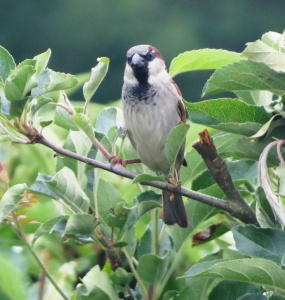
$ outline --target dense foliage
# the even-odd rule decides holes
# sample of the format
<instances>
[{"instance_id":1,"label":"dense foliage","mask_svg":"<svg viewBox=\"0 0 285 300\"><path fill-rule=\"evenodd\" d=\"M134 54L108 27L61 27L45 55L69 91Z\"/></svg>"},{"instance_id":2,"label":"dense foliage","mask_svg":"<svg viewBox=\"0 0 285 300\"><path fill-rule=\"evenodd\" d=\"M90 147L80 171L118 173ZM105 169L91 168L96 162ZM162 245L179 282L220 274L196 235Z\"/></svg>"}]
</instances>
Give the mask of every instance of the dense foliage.
<instances>
[{"instance_id":1,"label":"dense foliage","mask_svg":"<svg viewBox=\"0 0 285 300\"><path fill-rule=\"evenodd\" d=\"M179 125L170 133L165 149L168 159L173 163L181 144L187 134L186 159L189 167L182 167L181 180L184 195L194 195L184 200L191 225L186 230L176 226L165 226L160 218L161 205L160 190L149 187L168 188L163 178L152 173L141 164L125 168L121 165L111 166L107 159L112 155L118 155L122 158L134 158L135 154L124 132L120 101L107 108L89 102L107 73L109 58L98 58L98 64L92 69L89 81L83 84L84 103L74 103L69 100L71 93L82 86L76 76L52 71L47 65L51 54L50 50L17 64L6 49L0 47L0 92L1 102L0 125L1 150L0 181L0 221L1 242L0 295L3 299L190 299L239 299L285 299L285 232L285 210L282 200L284 193L284 161L283 156L284 132L285 54L284 35L269 31L257 42L249 43L241 54L224 50L206 49L185 52L174 58L170 66L171 76L197 70L215 70L203 88L203 97L215 94L232 96L215 98L194 103L185 102L191 126ZM238 192L249 206L231 198L211 176L213 170L207 168L204 161L191 145L205 125L211 133L214 145L225 162ZM244 215L253 212L260 226ZM229 203L229 209L218 209Z\"/></svg>"}]
</instances>

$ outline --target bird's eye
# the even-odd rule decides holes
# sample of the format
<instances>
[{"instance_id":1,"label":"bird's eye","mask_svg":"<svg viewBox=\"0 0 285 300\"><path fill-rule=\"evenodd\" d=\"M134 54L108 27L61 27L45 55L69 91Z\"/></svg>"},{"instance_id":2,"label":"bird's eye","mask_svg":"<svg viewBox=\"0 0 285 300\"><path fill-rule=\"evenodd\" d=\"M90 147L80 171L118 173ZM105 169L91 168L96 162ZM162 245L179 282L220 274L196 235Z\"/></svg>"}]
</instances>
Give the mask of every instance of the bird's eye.
<instances>
[{"instance_id":1,"label":"bird's eye","mask_svg":"<svg viewBox=\"0 0 285 300\"><path fill-rule=\"evenodd\" d=\"M132 56L127 56L127 60L128 64L130 64L132 60Z\"/></svg>"},{"instance_id":2,"label":"bird's eye","mask_svg":"<svg viewBox=\"0 0 285 300\"><path fill-rule=\"evenodd\" d=\"M145 55L145 59L148 61L151 61L155 58L155 54L153 50L151 50Z\"/></svg>"}]
</instances>

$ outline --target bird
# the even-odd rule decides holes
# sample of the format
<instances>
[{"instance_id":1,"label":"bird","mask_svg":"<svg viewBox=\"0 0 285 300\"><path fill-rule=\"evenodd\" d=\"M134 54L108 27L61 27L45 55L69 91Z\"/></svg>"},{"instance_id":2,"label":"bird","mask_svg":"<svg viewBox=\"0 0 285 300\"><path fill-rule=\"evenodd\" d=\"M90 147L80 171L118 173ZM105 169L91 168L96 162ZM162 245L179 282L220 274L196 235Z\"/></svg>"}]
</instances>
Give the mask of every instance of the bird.
<instances>
[{"instance_id":1,"label":"bird","mask_svg":"<svg viewBox=\"0 0 285 300\"><path fill-rule=\"evenodd\" d=\"M128 49L122 91L122 103L125 126L128 136L139 157L140 161L150 169L158 174L164 174L168 182L178 191L181 187L179 181L179 171L182 164L186 166L187 164L184 158L185 141L182 145L175 163L175 178L169 176L171 165L163 151L168 135L173 128L179 124L186 122L186 110L182 100L182 95L177 85L175 84L167 70L165 62L159 50L153 46L149 45L138 45ZM178 193L166 191L162 191L163 213L163 217L165 225L172 225L176 224L185 229L188 225L188 220L182 196Z\"/></svg>"}]
</instances>

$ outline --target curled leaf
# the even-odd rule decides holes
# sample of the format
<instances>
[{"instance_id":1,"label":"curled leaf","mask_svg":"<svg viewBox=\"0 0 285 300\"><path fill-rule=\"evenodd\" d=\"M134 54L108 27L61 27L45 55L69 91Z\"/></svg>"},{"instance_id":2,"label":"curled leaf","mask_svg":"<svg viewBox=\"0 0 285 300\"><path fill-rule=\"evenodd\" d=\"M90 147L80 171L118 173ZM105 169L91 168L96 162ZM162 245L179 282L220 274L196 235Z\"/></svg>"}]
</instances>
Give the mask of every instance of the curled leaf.
<instances>
[{"instance_id":1,"label":"curled leaf","mask_svg":"<svg viewBox=\"0 0 285 300\"><path fill-rule=\"evenodd\" d=\"M267 163L267 157L270 150L279 143L281 142L279 141L274 141L267 146L262 153L259 160L258 169L258 175L259 185L263 188L264 192L273 212L276 220L279 222L283 229L285 226L285 208L281 200L280 195L276 193L273 189L268 172Z\"/></svg>"}]
</instances>

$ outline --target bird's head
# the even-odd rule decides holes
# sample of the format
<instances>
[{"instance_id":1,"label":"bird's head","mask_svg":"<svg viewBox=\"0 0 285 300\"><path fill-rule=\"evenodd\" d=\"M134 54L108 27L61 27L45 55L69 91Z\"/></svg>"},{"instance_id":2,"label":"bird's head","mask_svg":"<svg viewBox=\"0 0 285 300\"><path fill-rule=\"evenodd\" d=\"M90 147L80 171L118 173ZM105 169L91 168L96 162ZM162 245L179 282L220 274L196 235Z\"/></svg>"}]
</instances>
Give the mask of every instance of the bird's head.
<instances>
[{"instance_id":1,"label":"bird's head","mask_svg":"<svg viewBox=\"0 0 285 300\"><path fill-rule=\"evenodd\" d=\"M127 55L127 62L125 72L125 80L134 83L147 83L151 84L154 79L167 74L168 75L165 64L164 60L158 49L152 46L148 45L139 45L133 47L128 50Z\"/></svg>"}]
</instances>

